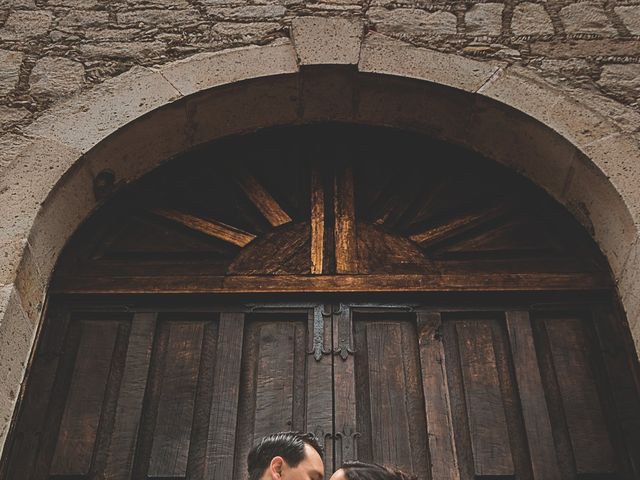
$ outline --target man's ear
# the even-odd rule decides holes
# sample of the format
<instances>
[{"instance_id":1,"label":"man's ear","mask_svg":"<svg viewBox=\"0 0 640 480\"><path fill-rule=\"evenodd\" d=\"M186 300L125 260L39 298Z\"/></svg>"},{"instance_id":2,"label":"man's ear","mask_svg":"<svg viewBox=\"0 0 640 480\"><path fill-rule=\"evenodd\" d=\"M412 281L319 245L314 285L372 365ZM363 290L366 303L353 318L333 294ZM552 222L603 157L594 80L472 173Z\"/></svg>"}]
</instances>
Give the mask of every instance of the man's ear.
<instances>
[{"instance_id":1,"label":"man's ear","mask_svg":"<svg viewBox=\"0 0 640 480\"><path fill-rule=\"evenodd\" d=\"M273 480L281 480L282 476L283 467L285 463L284 459L280 456L275 456L271 461L268 470L270 476L269 478Z\"/></svg>"}]
</instances>

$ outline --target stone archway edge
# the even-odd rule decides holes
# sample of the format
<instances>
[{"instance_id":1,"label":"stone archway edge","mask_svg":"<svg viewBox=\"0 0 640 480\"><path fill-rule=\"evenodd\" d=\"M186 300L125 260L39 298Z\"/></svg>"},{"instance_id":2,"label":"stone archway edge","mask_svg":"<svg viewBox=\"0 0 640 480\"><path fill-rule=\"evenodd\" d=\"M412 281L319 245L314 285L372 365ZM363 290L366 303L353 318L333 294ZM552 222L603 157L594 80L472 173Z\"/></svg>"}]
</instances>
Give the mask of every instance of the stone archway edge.
<instances>
[{"instance_id":1,"label":"stone archway edge","mask_svg":"<svg viewBox=\"0 0 640 480\"><path fill-rule=\"evenodd\" d=\"M0 263L0 446L4 442L41 315L47 284L59 252L76 227L90 214L97 204L92 188L93 177L118 155L117 181L130 182L158 165L161 161L204 140L203 133L190 123L188 110L175 101L244 80L297 74L301 69L316 65L354 65L360 72L415 79L446 86L494 100L528 116L558 134L572 147L558 147L552 165L537 161L524 150L520 159L487 143L481 124L460 131L446 130L445 136L490 155L524 173L572 211L590 229L609 260L637 344L640 348L640 243L637 236L640 223L640 149L626 126L616 123L590 105L588 97L581 102L522 68L475 60L416 47L373 33L365 34L362 24L345 19L304 17L293 20L290 40L280 40L271 44L201 54L153 69L138 67L55 106L19 135L9 135L0 139L0 160L7 166L0 179L0 245L3 254ZM219 136L260 127L261 112L242 113L246 118L227 117L219 126ZM271 113L274 124L293 123L306 120L296 106ZM141 118L149 122L147 133L128 133L122 128ZM118 146L106 147L100 142L115 134L121 135ZM145 159L139 160L131 151L145 151ZM269 95L268 91L257 90L254 95Z\"/></svg>"}]
</instances>

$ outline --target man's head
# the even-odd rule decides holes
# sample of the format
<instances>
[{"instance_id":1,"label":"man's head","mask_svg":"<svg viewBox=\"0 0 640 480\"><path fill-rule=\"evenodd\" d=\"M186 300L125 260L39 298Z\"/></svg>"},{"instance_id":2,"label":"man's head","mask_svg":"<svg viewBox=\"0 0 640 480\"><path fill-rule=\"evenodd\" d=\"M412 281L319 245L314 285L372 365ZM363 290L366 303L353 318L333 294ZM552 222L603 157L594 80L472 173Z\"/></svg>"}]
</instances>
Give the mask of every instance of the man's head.
<instances>
[{"instance_id":1,"label":"man's head","mask_svg":"<svg viewBox=\"0 0 640 480\"><path fill-rule=\"evenodd\" d=\"M323 450L314 434L294 432L280 432L263 437L250 451L247 459L249 476L249 480L320 480L324 479Z\"/></svg>"}]
</instances>

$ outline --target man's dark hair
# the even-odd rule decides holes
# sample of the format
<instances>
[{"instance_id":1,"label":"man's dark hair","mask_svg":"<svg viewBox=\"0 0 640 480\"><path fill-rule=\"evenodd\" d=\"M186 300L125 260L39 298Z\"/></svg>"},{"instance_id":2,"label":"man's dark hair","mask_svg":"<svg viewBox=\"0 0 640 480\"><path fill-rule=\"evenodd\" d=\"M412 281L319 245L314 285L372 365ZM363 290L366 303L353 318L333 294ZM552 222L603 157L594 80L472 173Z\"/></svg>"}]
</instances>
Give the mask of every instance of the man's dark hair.
<instances>
[{"instance_id":1,"label":"man's dark hair","mask_svg":"<svg viewBox=\"0 0 640 480\"><path fill-rule=\"evenodd\" d=\"M264 437L250 450L247 461L249 476L249 480L259 480L264 473L273 458L280 455L287 463L290 467L296 467L305 457L304 446L308 444L317 451L322 459L324 455L324 452L318 441L317 437L311 433L293 432L277 432Z\"/></svg>"},{"instance_id":2,"label":"man's dark hair","mask_svg":"<svg viewBox=\"0 0 640 480\"><path fill-rule=\"evenodd\" d=\"M417 480L417 477L411 474L406 473L396 469L387 467L377 464L372 464L356 461L351 462L346 462L341 468L345 473L347 480Z\"/></svg>"}]
</instances>

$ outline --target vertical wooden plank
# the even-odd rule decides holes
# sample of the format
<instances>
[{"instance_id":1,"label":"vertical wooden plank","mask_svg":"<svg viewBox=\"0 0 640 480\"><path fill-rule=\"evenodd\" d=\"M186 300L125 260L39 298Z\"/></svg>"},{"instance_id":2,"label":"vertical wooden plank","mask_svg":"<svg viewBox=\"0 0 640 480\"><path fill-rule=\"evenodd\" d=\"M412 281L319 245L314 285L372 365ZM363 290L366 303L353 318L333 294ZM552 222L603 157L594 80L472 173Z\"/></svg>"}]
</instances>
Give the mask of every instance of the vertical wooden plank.
<instances>
[{"instance_id":1,"label":"vertical wooden plank","mask_svg":"<svg viewBox=\"0 0 640 480\"><path fill-rule=\"evenodd\" d=\"M458 338L461 366L471 442L473 454L475 475L479 477L490 476L511 476L515 474L507 427L506 418L495 357L491 327L478 321L461 321L456 323Z\"/></svg>"},{"instance_id":2,"label":"vertical wooden plank","mask_svg":"<svg viewBox=\"0 0 640 480\"><path fill-rule=\"evenodd\" d=\"M334 462L336 467L347 461L359 459L358 444L360 434L357 430L356 413L356 389L352 318L351 311L346 305L340 305L336 310L334 306L333 322L334 380L334 431L335 435L334 454Z\"/></svg>"},{"instance_id":3,"label":"vertical wooden plank","mask_svg":"<svg viewBox=\"0 0 640 480\"><path fill-rule=\"evenodd\" d=\"M169 326L169 335L164 374L157 413L148 471L149 477L167 477L184 478L186 474L200 361L205 326L205 322L192 322L170 321Z\"/></svg>"},{"instance_id":4,"label":"vertical wooden plank","mask_svg":"<svg viewBox=\"0 0 640 480\"><path fill-rule=\"evenodd\" d=\"M561 478L553 436L552 429L537 358L528 311L506 311L506 323L516 377L518 391L526 432L534 480L555 480Z\"/></svg>"},{"instance_id":5,"label":"vertical wooden plank","mask_svg":"<svg viewBox=\"0 0 640 480\"><path fill-rule=\"evenodd\" d=\"M311 274L322 274L324 267L324 243L325 221L325 205L324 190L321 172L316 168L312 168L311 175L311 270Z\"/></svg>"},{"instance_id":6,"label":"vertical wooden plank","mask_svg":"<svg viewBox=\"0 0 640 480\"><path fill-rule=\"evenodd\" d=\"M116 408L115 419L111 441L109 446L104 474L105 480L125 480L130 478L133 460L141 417L144 394L146 389L149 366L156 324L156 313L138 313L133 317L126 356L125 367Z\"/></svg>"},{"instance_id":7,"label":"vertical wooden plank","mask_svg":"<svg viewBox=\"0 0 640 480\"><path fill-rule=\"evenodd\" d=\"M406 381L403 369L403 359L401 331L399 324L379 323L370 322L366 327L366 332L369 384L371 433L374 440L372 446L373 458L377 463L396 465L406 468L412 468L412 447L408 437L409 427L409 420L405 402Z\"/></svg>"},{"instance_id":8,"label":"vertical wooden plank","mask_svg":"<svg viewBox=\"0 0 640 480\"><path fill-rule=\"evenodd\" d=\"M318 438L325 449L325 478L330 478L333 467L333 389L332 366L332 336L331 305L318 305L308 313L308 342L306 368L306 421L305 430L314 433Z\"/></svg>"},{"instance_id":9,"label":"vertical wooden plank","mask_svg":"<svg viewBox=\"0 0 640 480\"><path fill-rule=\"evenodd\" d=\"M51 475L87 475L92 463L97 432L101 416L105 392L119 325L116 321L93 321L87 320L81 322L81 336L70 388L58 435L57 443L50 472Z\"/></svg>"},{"instance_id":10,"label":"vertical wooden plank","mask_svg":"<svg viewBox=\"0 0 640 480\"><path fill-rule=\"evenodd\" d=\"M239 388L244 330L244 313L221 313L219 323L217 345L214 370L213 389L205 461L205 472L203 478L213 480L233 477L233 470L238 408Z\"/></svg>"},{"instance_id":11,"label":"vertical wooden plank","mask_svg":"<svg viewBox=\"0 0 640 480\"><path fill-rule=\"evenodd\" d=\"M417 314L421 366L422 370L422 381L428 433L429 451L431 462L431 479L444 479L459 480L460 476L457 459L455 438L453 426L444 348L440 337L441 319L440 313L434 312Z\"/></svg>"},{"instance_id":12,"label":"vertical wooden plank","mask_svg":"<svg viewBox=\"0 0 640 480\"><path fill-rule=\"evenodd\" d=\"M294 323L274 323L261 324L259 331L259 353L256 380L256 398L253 442L266 435L275 432L290 429L292 425L293 407L294 350L296 329Z\"/></svg>"},{"instance_id":13,"label":"vertical wooden plank","mask_svg":"<svg viewBox=\"0 0 640 480\"><path fill-rule=\"evenodd\" d=\"M590 362L588 343L581 320L573 318L562 318L558 319L544 319L554 366L573 452L577 475L611 474L615 472L615 459L608 433Z\"/></svg>"},{"instance_id":14,"label":"vertical wooden plank","mask_svg":"<svg viewBox=\"0 0 640 480\"><path fill-rule=\"evenodd\" d=\"M77 346L79 329L77 325L70 323L70 313L50 310L47 315L44 327L27 381L27 387L9 456L6 478L18 480L39 480L47 477L51 460L55 446L58 427L63 412Z\"/></svg>"},{"instance_id":15,"label":"vertical wooden plank","mask_svg":"<svg viewBox=\"0 0 640 480\"><path fill-rule=\"evenodd\" d=\"M336 273L356 273L357 269L356 233L355 210L353 168L347 165L346 167L338 168L334 180L334 214L335 220L334 235L335 247Z\"/></svg>"}]
</instances>

